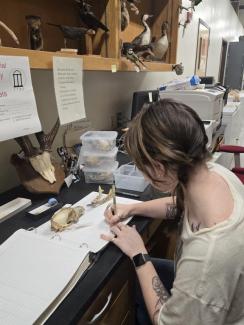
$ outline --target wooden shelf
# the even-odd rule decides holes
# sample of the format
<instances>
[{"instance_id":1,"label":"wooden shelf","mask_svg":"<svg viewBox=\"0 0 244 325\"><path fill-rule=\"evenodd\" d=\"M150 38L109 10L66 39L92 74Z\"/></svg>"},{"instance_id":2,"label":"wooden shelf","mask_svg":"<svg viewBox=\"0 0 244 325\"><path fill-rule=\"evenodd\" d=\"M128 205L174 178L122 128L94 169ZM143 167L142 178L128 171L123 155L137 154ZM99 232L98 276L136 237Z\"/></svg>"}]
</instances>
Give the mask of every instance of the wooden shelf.
<instances>
[{"instance_id":1,"label":"wooden shelf","mask_svg":"<svg viewBox=\"0 0 244 325\"><path fill-rule=\"evenodd\" d=\"M15 48L7 47L0 47L0 55L19 56L25 56L29 57L30 65L31 69L52 69L53 64L52 63L53 56L70 57L79 57L83 59L83 66L84 70L97 71L111 71L113 65L116 65L118 71L135 71L134 65L128 60L124 58L119 59L113 58L105 58L100 56L86 55L77 55L66 53L57 52L37 51L32 50ZM172 65L158 62L145 62L147 69L142 71L172 71Z\"/></svg>"},{"instance_id":2,"label":"wooden shelf","mask_svg":"<svg viewBox=\"0 0 244 325\"><path fill-rule=\"evenodd\" d=\"M140 71L151 72L149 71L159 72L172 71L172 64L157 62L153 62L143 61L143 62L147 68L146 68ZM135 71L135 66L129 60L125 58L121 58L119 61L119 66L118 71Z\"/></svg>"},{"instance_id":3,"label":"wooden shelf","mask_svg":"<svg viewBox=\"0 0 244 325\"><path fill-rule=\"evenodd\" d=\"M158 1L144 0L138 3L140 15L135 15L130 9L130 23L126 30L121 32L121 0L90 0L88 1L99 20L103 22L110 30L107 34L99 28L93 37L86 36L79 41L71 40L67 40L67 47L78 49L79 55L61 52L55 52L64 46L64 41L62 33L56 28L49 26L49 23L63 24L69 26L80 26L81 22L77 5L76 6L74 0L42 0L40 4L35 0L10 0L7 4L7 8L1 18L7 25L15 31L18 37L22 48L16 48L12 39L5 33L1 34L2 43L6 47L0 47L0 55L25 56L29 57L30 65L31 69L52 69L53 56L72 57L83 58L83 66L84 70L95 71L111 71L116 64L116 71L128 71L135 72L134 64L121 55L121 48L122 42L129 42L143 30L141 19L141 15L145 13L153 14L153 19L148 21L152 32L152 37L158 39L161 35L161 27L163 22L168 21L169 25L168 36L170 41L168 50L162 62L144 62L147 68L141 71L153 71L157 72L172 71L172 64L176 64L176 55L178 31L179 0L156 0ZM34 14L41 17L41 29L44 41L44 51L29 50L30 43L27 31L27 24L25 18L25 14ZM8 15L12 12L18 12L18 15Z\"/></svg>"},{"instance_id":4,"label":"wooden shelf","mask_svg":"<svg viewBox=\"0 0 244 325\"><path fill-rule=\"evenodd\" d=\"M0 47L0 55L21 56L25 56L29 57L30 65L31 69L52 69L53 65L52 60L53 56L68 57L72 57L83 58L83 62L84 70L96 70L111 71L111 65L118 65L118 60L113 58L104 58L99 56L79 55L57 52L37 51L25 49L12 48L8 47Z\"/></svg>"}]
</instances>

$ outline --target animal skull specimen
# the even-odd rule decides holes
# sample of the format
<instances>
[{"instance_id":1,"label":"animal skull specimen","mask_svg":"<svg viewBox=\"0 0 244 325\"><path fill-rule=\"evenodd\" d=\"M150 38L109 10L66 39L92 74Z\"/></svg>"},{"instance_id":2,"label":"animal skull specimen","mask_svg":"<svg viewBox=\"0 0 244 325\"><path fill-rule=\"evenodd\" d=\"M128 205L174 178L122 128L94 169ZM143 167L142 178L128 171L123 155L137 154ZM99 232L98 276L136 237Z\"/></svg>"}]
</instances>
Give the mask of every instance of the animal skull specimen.
<instances>
[{"instance_id":1,"label":"animal skull specimen","mask_svg":"<svg viewBox=\"0 0 244 325\"><path fill-rule=\"evenodd\" d=\"M97 196L93 199L89 205L89 206L96 207L103 204L111 199L112 199L113 195L114 194L112 189L110 189L109 193L105 195L103 195L103 190L100 185L99 188L99 192Z\"/></svg>"},{"instance_id":2,"label":"animal skull specimen","mask_svg":"<svg viewBox=\"0 0 244 325\"><path fill-rule=\"evenodd\" d=\"M33 168L46 180L52 184L53 183L56 181L55 174L55 169L51 162L50 152L44 151L42 153L36 156L28 158Z\"/></svg>"},{"instance_id":3,"label":"animal skull specimen","mask_svg":"<svg viewBox=\"0 0 244 325\"><path fill-rule=\"evenodd\" d=\"M50 155L51 147L60 125L59 119L58 118L54 126L51 130L50 133L46 134L42 131L35 134L41 148L37 148L33 146L29 137L27 136L20 137L15 139L20 146L24 154L24 158L28 160L35 171L36 171L46 180L52 185L56 180L55 173L55 169L52 164Z\"/></svg>"},{"instance_id":4,"label":"animal skull specimen","mask_svg":"<svg viewBox=\"0 0 244 325\"><path fill-rule=\"evenodd\" d=\"M73 207L62 208L54 213L54 214L51 219L51 229L57 232L63 231L64 230L71 225L78 222L79 218L84 214L85 209L81 206L79 206L72 208Z\"/></svg>"}]
</instances>

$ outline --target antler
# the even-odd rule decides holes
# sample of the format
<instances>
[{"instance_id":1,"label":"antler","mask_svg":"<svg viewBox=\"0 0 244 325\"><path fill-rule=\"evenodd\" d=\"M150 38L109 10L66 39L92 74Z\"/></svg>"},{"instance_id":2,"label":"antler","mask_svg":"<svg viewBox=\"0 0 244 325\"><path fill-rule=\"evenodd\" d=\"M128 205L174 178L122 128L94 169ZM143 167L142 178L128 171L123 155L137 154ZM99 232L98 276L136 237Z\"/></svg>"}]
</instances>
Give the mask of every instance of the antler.
<instances>
[{"instance_id":1,"label":"antler","mask_svg":"<svg viewBox=\"0 0 244 325\"><path fill-rule=\"evenodd\" d=\"M48 134L46 134L42 131L37 133L35 133L37 139L40 146L41 150L46 151L51 151L51 147L54 140L58 131L60 125L60 121L59 118L58 118L55 124L51 130Z\"/></svg>"},{"instance_id":2,"label":"antler","mask_svg":"<svg viewBox=\"0 0 244 325\"><path fill-rule=\"evenodd\" d=\"M46 180L51 184L56 181L55 174L55 169L51 161L50 153L52 144L57 133L60 125L59 117L51 130L47 135L42 131L35 134L39 144L40 144L40 148L36 148L32 145L31 141L28 136L19 137L15 139L22 149L26 157L29 161L33 168L35 170Z\"/></svg>"},{"instance_id":3,"label":"antler","mask_svg":"<svg viewBox=\"0 0 244 325\"><path fill-rule=\"evenodd\" d=\"M40 154L40 150L38 148L34 147L29 137L27 135L25 136L15 138L16 141L19 145L24 153L26 157L32 157L37 155Z\"/></svg>"},{"instance_id":4,"label":"antler","mask_svg":"<svg viewBox=\"0 0 244 325\"><path fill-rule=\"evenodd\" d=\"M20 44L18 39L14 32L4 23L1 21L0 22L0 26L7 31L9 35L10 35L17 45L18 45Z\"/></svg>"}]
</instances>

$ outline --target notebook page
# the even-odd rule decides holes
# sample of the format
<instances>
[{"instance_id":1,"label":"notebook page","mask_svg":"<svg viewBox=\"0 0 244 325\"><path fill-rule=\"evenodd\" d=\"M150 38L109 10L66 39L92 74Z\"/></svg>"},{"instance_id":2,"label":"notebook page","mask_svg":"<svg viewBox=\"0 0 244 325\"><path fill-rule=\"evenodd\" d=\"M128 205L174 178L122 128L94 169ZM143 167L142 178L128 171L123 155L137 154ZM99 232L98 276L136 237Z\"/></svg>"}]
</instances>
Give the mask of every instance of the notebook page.
<instances>
[{"instance_id":1,"label":"notebook page","mask_svg":"<svg viewBox=\"0 0 244 325\"><path fill-rule=\"evenodd\" d=\"M62 238L62 241L75 245L82 243L88 250L95 253L97 252L107 245L107 241L100 238L101 234L110 234L110 229L109 225L105 221L104 216L104 212L107 205L112 202L112 200L103 204L95 208L87 206L95 196L99 193L95 192L91 192L91 193L79 201L72 206L77 206L82 205L85 209L85 214L79 219L78 223L75 224L63 231L57 234ZM38 227L36 231L41 235L50 238L56 233L51 230L51 225L50 220L44 224ZM117 203L126 204L140 202L132 199L129 199L116 196ZM122 222L127 223L132 219L130 218Z\"/></svg>"},{"instance_id":2,"label":"notebook page","mask_svg":"<svg viewBox=\"0 0 244 325\"><path fill-rule=\"evenodd\" d=\"M36 234L21 229L13 234L9 239L0 246L0 324L32 324L39 316L53 301L60 293L71 279L81 263L87 255L87 249L74 248L63 244L61 241L49 240Z\"/></svg>"}]
</instances>

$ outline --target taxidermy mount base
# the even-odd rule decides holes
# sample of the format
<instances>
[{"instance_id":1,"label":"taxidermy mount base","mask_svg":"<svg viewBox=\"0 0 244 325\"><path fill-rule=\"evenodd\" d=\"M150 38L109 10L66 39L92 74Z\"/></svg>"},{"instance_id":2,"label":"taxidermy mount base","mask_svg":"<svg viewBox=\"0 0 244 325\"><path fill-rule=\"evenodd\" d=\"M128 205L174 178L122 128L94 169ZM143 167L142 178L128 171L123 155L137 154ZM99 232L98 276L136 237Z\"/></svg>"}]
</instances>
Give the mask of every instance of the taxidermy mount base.
<instances>
[{"instance_id":1,"label":"taxidermy mount base","mask_svg":"<svg viewBox=\"0 0 244 325\"><path fill-rule=\"evenodd\" d=\"M61 166L57 164L53 163L53 165L55 168L55 175L56 181L52 184L45 180L40 174L35 171L28 160L19 158L19 156L14 153L11 157L11 162L15 167L19 178L21 183L29 192L34 193L47 193L58 194L64 182L65 175L63 170Z\"/></svg>"}]
</instances>

